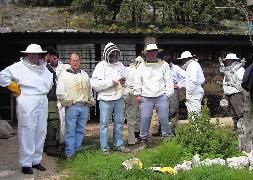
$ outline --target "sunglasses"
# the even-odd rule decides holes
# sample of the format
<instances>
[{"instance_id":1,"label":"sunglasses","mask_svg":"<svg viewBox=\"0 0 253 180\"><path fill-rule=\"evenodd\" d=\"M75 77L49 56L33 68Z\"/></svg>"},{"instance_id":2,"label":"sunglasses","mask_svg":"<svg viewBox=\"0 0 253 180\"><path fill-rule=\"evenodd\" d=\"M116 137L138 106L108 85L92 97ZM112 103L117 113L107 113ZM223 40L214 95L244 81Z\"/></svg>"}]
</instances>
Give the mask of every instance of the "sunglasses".
<instances>
[{"instance_id":1,"label":"sunglasses","mask_svg":"<svg viewBox=\"0 0 253 180\"><path fill-rule=\"evenodd\" d=\"M149 50L146 52L151 53L157 52L159 51L155 49L153 50Z\"/></svg>"}]
</instances>

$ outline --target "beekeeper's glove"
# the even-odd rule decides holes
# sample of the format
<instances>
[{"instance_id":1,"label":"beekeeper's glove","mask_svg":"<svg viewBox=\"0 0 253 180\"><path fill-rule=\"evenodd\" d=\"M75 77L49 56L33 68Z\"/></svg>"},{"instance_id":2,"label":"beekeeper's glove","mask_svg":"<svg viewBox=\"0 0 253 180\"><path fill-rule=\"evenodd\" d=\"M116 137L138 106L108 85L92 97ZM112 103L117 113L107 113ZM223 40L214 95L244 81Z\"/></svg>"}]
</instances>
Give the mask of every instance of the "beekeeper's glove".
<instances>
[{"instance_id":1,"label":"beekeeper's glove","mask_svg":"<svg viewBox=\"0 0 253 180\"><path fill-rule=\"evenodd\" d=\"M12 81L9 86L6 87L12 92L12 95L16 97L20 95L21 94L21 90L19 85L16 83L18 82Z\"/></svg>"}]
</instances>

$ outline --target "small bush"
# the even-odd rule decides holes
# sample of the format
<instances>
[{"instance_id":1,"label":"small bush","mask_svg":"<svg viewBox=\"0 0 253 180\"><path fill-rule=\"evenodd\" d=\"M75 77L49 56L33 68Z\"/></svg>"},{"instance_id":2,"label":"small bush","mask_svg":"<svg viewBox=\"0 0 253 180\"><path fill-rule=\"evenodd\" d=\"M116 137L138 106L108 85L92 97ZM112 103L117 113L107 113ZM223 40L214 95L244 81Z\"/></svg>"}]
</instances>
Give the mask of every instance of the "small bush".
<instances>
[{"instance_id":1,"label":"small bush","mask_svg":"<svg viewBox=\"0 0 253 180\"><path fill-rule=\"evenodd\" d=\"M213 123L210 122L211 119L209 114L209 110L207 106L207 100L205 100L205 103L200 114L196 114L196 113L189 115L189 124L185 125L178 126L176 130L176 141L184 147L192 154L198 153L202 155L207 158L207 157L211 158L218 157L223 158L230 157L234 155L239 154L237 151L237 141L236 137L232 134L231 130L225 128L221 128L218 126L219 122Z\"/></svg>"},{"instance_id":2,"label":"small bush","mask_svg":"<svg viewBox=\"0 0 253 180\"><path fill-rule=\"evenodd\" d=\"M86 14L87 15L83 15L78 18L74 18L70 19L69 24L70 28L92 28L92 24L94 23L94 19L90 16Z\"/></svg>"}]
</instances>

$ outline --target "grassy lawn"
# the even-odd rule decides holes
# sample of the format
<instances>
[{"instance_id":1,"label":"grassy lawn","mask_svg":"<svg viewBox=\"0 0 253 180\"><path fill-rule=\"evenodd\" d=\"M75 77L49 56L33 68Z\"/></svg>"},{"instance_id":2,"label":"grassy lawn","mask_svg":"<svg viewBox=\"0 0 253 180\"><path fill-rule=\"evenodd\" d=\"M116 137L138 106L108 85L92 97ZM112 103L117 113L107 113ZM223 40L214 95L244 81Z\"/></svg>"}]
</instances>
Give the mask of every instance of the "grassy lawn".
<instances>
[{"instance_id":1,"label":"grassy lawn","mask_svg":"<svg viewBox=\"0 0 253 180\"><path fill-rule=\"evenodd\" d=\"M175 175L164 174L157 172L153 172L144 168L155 166L169 166L174 167L177 163L181 163L185 160L190 160L192 156L191 154L185 153L184 149L178 145L174 140L164 142L160 140L155 140L156 146L136 153L126 154L114 151L113 150L109 156L104 156L99 150L99 137L91 137L85 140L85 148L81 152L76 155L74 159L69 161L59 160L60 168L68 173L68 179L115 179L160 179L208 179L236 179L234 180L243 179L253 179L253 174L246 169L238 170L234 170L224 166L199 167L187 172L182 172ZM134 157L140 159L143 164L143 169L141 170L137 169L137 168L127 171L121 165L123 161Z\"/></svg>"}]
</instances>

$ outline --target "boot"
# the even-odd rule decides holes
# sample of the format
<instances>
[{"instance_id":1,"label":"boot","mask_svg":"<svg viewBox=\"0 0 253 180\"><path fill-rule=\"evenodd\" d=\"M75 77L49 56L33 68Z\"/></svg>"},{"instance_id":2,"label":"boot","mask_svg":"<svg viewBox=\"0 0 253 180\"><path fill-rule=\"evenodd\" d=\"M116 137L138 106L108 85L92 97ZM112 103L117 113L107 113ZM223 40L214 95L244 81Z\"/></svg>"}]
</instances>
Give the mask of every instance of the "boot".
<instances>
[{"instance_id":1,"label":"boot","mask_svg":"<svg viewBox=\"0 0 253 180\"><path fill-rule=\"evenodd\" d=\"M31 167L22 167L22 173L25 174L33 174L33 171Z\"/></svg>"}]
</instances>

